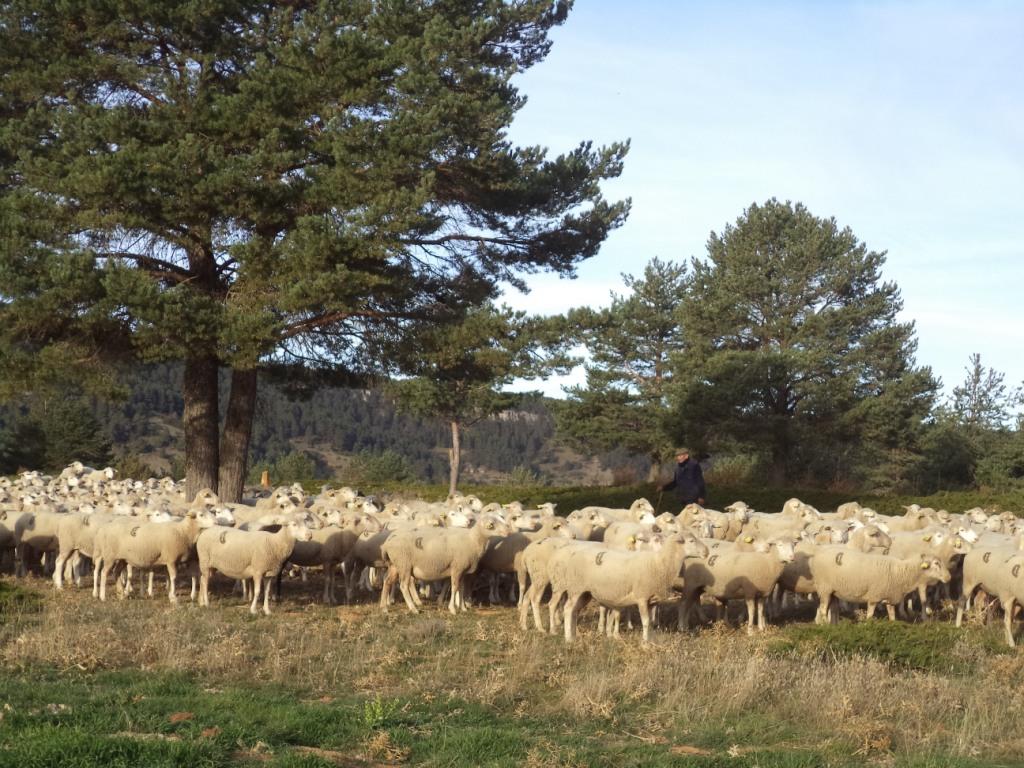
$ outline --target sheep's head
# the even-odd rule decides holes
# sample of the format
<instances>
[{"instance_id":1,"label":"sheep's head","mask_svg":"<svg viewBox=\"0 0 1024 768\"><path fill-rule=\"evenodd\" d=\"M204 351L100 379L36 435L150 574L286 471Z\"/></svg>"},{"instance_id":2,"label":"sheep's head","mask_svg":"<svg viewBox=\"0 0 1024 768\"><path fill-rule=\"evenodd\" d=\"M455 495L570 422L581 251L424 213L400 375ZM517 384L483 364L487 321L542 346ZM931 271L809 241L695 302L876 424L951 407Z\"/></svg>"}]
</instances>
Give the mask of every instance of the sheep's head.
<instances>
[{"instance_id":1,"label":"sheep's head","mask_svg":"<svg viewBox=\"0 0 1024 768\"><path fill-rule=\"evenodd\" d=\"M544 502L546 503L539 504L538 507L542 515L547 517L554 516L557 504L553 502Z\"/></svg>"},{"instance_id":2,"label":"sheep's head","mask_svg":"<svg viewBox=\"0 0 1024 768\"><path fill-rule=\"evenodd\" d=\"M681 532L673 535L675 539L682 543L684 557L692 557L704 559L709 556L709 548L705 543L695 536L687 532Z\"/></svg>"},{"instance_id":3,"label":"sheep's head","mask_svg":"<svg viewBox=\"0 0 1024 768\"><path fill-rule=\"evenodd\" d=\"M576 539L576 533L571 524L566 521L559 518L551 518L545 524L551 536L572 539Z\"/></svg>"},{"instance_id":4,"label":"sheep's head","mask_svg":"<svg viewBox=\"0 0 1024 768\"><path fill-rule=\"evenodd\" d=\"M979 507L975 507L965 512L964 514L971 522L981 524L986 522L989 516L984 510Z\"/></svg>"},{"instance_id":5,"label":"sheep's head","mask_svg":"<svg viewBox=\"0 0 1024 768\"><path fill-rule=\"evenodd\" d=\"M476 519L476 515L469 510L459 507L447 514L446 521L446 525L450 527L467 528L471 527Z\"/></svg>"},{"instance_id":6,"label":"sheep's head","mask_svg":"<svg viewBox=\"0 0 1024 768\"><path fill-rule=\"evenodd\" d=\"M782 563L791 563L795 556L795 552L794 541L787 539L775 539L768 542L769 549L774 550L775 554Z\"/></svg>"},{"instance_id":7,"label":"sheep's head","mask_svg":"<svg viewBox=\"0 0 1024 768\"><path fill-rule=\"evenodd\" d=\"M215 524L222 526L233 527L236 522L235 516L231 509L227 507L215 507L212 509L215 519Z\"/></svg>"},{"instance_id":8,"label":"sheep's head","mask_svg":"<svg viewBox=\"0 0 1024 768\"><path fill-rule=\"evenodd\" d=\"M653 506L647 499L642 497L635 500L631 505L629 509L632 512L641 511L653 514L655 510Z\"/></svg>"},{"instance_id":9,"label":"sheep's head","mask_svg":"<svg viewBox=\"0 0 1024 768\"><path fill-rule=\"evenodd\" d=\"M313 532L305 523L302 519L293 519L287 523L287 527L291 532L294 538L298 541L310 541L313 536Z\"/></svg>"},{"instance_id":10,"label":"sheep's head","mask_svg":"<svg viewBox=\"0 0 1024 768\"><path fill-rule=\"evenodd\" d=\"M510 513L506 518L509 524L517 530L526 531L537 531L541 526L541 522L539 518L529 515L521 513Z\"/></svg>"},{"instance_id":11,"label":"sheep's head","mask_svg":"<svg viewBox=\"0 0 1024 768\"><path fill-rule=\"evenodd\" d=\"M204 488L197 493L192 503L197 506L211 506L218 503L219 501L217 494L209 488Z\"/></svg>"},{"instance_id":12,"label":"sheep's head","mask_svg":"<svg viewBox=\"0 0 1024 768\"><path fill-rule=\"evenodd\" d=\"M920 569L930 580L933 579L943 583L950 582L951 576L945 565L937 558L933 556L923 556L919 565Z\"/></svg>"},{"instance_id":13,"label":"sheep's head","mask_svg":"<svg viewBox=\"0 0 1024 768\"><path fill-rule=\"evenodd\" d=\"M507 536L514 532L513 528L496 515L487 515L478 519L476 526L482 530L487 537Z\"/></svg>"}]
</instances>

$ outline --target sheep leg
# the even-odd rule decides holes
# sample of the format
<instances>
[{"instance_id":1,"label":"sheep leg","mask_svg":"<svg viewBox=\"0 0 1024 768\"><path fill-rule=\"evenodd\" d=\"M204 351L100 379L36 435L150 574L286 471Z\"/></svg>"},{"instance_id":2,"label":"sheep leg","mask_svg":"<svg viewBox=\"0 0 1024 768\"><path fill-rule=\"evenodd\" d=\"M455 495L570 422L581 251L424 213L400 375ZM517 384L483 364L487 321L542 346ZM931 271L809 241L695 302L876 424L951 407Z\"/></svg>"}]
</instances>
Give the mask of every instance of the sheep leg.
<instances>
[{"instance_id":1,"label":"sheep leg","mask_svg":"<svg viewBox=\"0 0 1024 768\"><path fill-rule=\"evenodd\" d=\"M896 606L889 603L887 603L886 606L889 622L896 622Z\"/></svg>"},{"instance_id":2,"label":"sheep leg","mask_svg":"<svg viewBox=\"0 0 1024 768\"><path fill-rule=\"evenodd\" d=\"M923 584L918 586L918 592L921 608L922 618L927 621L931 619L933 613L928 596L928 586Z\"/></svg>"},{"instance_id":3,"label":"sheep leg","mask_svg":"<svg viewBox=\"0 0 1024 768\"><path fill-rule=\"evenodd\" d=\"M209 591L210 569L200 569L199 580L199 605L205 607L209 607Z\"/></svg>"},{"instance_id":4,"label":"sheep leg","mask_svg":"<svg viewBox=\"0 0 1024 768\"><path fill-rule=\"evenodd\" d=\"M99 576L102 564L102 558L97 555L93 560L93 586L92 591L93 597L99 597Z\"/></svg>"},{"instance_id":5,"label":"sheep leg","mask_svg":"<svg viewBox=\"0 0 1024 768\"><path fill-rule=\"evenodd\" d=\"M148 576L147 597L152 598L154 591L154 581L155 571L152 569L148 569ZM141 588L141 580L140 582L140 590Z\"/></svg>"},{"instance_id":6,"label":"sheep leg","mask_svg":"<svg viewBox=\"0 0 1024 768\"><path fill-rule=\"evenodd\" d=\"M62 549L57 556L53 578L55 588L59 590L63 589L63 572L65 564L72 553L71 551L66 551Z\"/></svg>"},{"instance_id":7,"label":"sheep leg","mask_svg":"<svg viewBox=\"0 0 1024 768\"><path fill-rule=\"evenodd\" d=\"M176 593L176 586L177 568L176 563L170 562L166 564L168 584L168 598L171 603L177 603L178 599ZM152 570L150 576L152 581Z\"/></svg>"},{"instance_id":8,"label":"sheep leg","mask_svg":"<svg viewBox=\"0 0 1024 768\"><path fill-rule=\"evenodd\" d=\"M453 614L457 614L459 609L457 604L461 594L461 581L460 576L453 571L450 575L450 589L451 593L448 605L448 611Z\"/></svg>"},{"instance_id":9,"label":"sheep leg","mask_svg":"<svg viewBox=\"0 0 1024 768\"><path fill-rule=\"evenodd\" d=\"M766 605L767 600L765 596L760 596L755 599L755 605L758 617L758 628L761 632L765 632L767 628Z\"/></svg>"},{"instance_id":10,"label":"sheep leg","mask_svg":"<svg viewBox=\"0 0 1024 768\"><path fill-rule=\"evenodd\" d=\"M577 618L578 614L581 595L567 595L566 600L566 604L563 615L564 621L564 635L566 643L570 643L575 639Z\"/></svg>"},{"instance_id":11,"label":"sheep leg","mask_svg":"<svg viewBox=\"0 0 1024 768\"><path fill-rule=\"evenodd\" d=\"M522 607L526 601L527 585L527 573L524 568L516 571L516 574L518 586L518 598L517 607Z\"/></svg>"},{"instance_id":12,"label":"sheep leg","mask_svg":"<svg viewBox=\"0 0 1024 768\"><path fill-rule=\"evenodd\" d=\"M73 574L76 588L81 588L84 577L91 571L91 558L76 550L74 557Z\"/></svg>"},{"instance_id":13,"label":"sheep leg","mask_svg":"<svg viewBox=\"0 0 1024 768\"><path fill-rule=\"evenodd\" d=\"M558 611L563 599L567 598L567 594L561 590L556 591L552 585L552 593L548 604L549 618L549 633L553 635L557 633L557 628L559 624Z\"/></svg>"},{"instance_id":14,"label":"sheep leg","mask_svg":"<svg viewBox=\"0 0 1024 768\"><path fill-rule=\"evenodd\" d=\"M972 596L978 585L973 584L969 585L965 582L958 603L955 624L958 628L962 626L962 621L965 610L967 610Z\"/></svg>"},{"instance_id":15,"label":"sheep leg","mask_svg":"<svg viewBox=\"0 0 1024 768\"><path fill-rule=\"evenodd\" d=\"M831 598L831 593L823 591L818 593L819 603L815 618L815 624L821 624L825 623L826 617L829 613Z\"/></svg>"},{"instance_id":16,"label":"sheep leg","mask_svg":"<svg viewBox=\"0 0 1024 768\"><path fill-rule=\"evenodd\" d=\"M1010 647L1014 647L1015 643L1012 628L1012 624L1014 612L1015 598L1011 596L1000 599L1004 610L1004 625L1005 635L1007 642Z\"/></svg>"},{"instance_id":17,"label":"sheep leg","mask_svg":"<svg viewBox=\"0 0 1024 768\"><path fill-rule=\"evenodd\" d=\"M379 606L382 613L388 613L388 602L387 597L388 589L393 582L398 578L397 570L392 566L389 570L384 583L379 600ZM398 582L402 591L403 596L412 611L411 600L406 597L405 592L405 587L404 582Z\"/></svg>"},{"instance_id":18,"label":"sheep leg","mask_svg":"<svg viewBox=\"0 0 1024 768\"><path fill-rule=\"evenodd\" d=\"M747 635L753 635L755 631L756 611L756 598L745 598L745 601L747 613Z\"/></svg>"},{"instance_id":19,"label":"sheep leg","mask_svg":"<svg viewBox=\"0 0 1024 768\"><path fill-rule=\"evenodd\" d=\"M271 615L270 605L271 587L273 580L273 576L267 575L264 580L264 590L263 613L268 616Z\"/></svg>"},{"instance_id":20,"label":"sheep leg","mask_svg":"<svg viewBox=\"0 0 1024 768\"><path fill-rule=\"evenodd\" d=\"M640 616L640 620L642 625L642 639L645 644L650 642L652 633L650 617L650 607L648 601L639 601L637 605Z\"/></svg>"},{"instance_id":21,"label":"sheep leg","mask_svg":"<svg viewBox=\"0 0 1024 768\"><path fill-rule=\"evenodd\" d=\"M604 605L599 605L598 612L597 633L600 635L606 634L606 626L608 610ZM610 631L608 633L610 636Z\"/></svg>"},{"instance_id":22,"label":"sheep leg","mask_svg":"<svg viewBox=\"0 0 1024 768\"><path fill-rule=\"evenodd\" d=\"M528 630L528 615L531 604L532 605L531 596L527 590L527 593L521 595L521 599L517 609L519 617L519 623L521 630L525 631Z\"/></svg>"},{"instance_id":23,"label":"sheep leg","mask_svg":"<svg viewBox=\"0 0 1024 768\"><path fill-rule=\"evenodd\" d=\"M263 585L263 578L262 574L256 574L253 578L253 596L249 611L251 615L257 615L260 596ZM266 587L269 589L269 582Z\"/></svg>"},{"instance_id":24,"label":"sheep leg","mask_svg":"<svg viewBox=\"0 0 1024 768\"><path fill-rule=\"evenodd\" d=\"M102 568L100 577L99 598L101 602L105 602L106 598L106 590L107 580L112 567L113 563L109 561L104 561L102 564Z\"/></svg>"}]
</instances>

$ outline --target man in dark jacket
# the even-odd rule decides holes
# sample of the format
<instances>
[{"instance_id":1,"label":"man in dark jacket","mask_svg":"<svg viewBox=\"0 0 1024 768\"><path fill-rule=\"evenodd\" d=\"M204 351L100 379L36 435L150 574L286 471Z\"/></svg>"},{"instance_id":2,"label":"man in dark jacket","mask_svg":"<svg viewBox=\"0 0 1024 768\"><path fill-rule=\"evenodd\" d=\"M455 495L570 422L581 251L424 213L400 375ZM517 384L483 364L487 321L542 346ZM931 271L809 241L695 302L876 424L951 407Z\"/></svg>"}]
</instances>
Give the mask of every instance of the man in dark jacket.
<instances>
[{"instance_id":1,"label":"man in dark jacket","mask_svg":"<svg viewBox=\"0 0 1024 768\"><path fill-rule=\"evenodd\" d=\"M676 453L677 465L675 469L673 480L663 486L660 490L665 491L675 489L682 506L692 503L696 503L702 506L705 504L706 490L702 470L698 461L690 459L689 450L685 448L679 448Z\"/></svg>"}]
</instances>

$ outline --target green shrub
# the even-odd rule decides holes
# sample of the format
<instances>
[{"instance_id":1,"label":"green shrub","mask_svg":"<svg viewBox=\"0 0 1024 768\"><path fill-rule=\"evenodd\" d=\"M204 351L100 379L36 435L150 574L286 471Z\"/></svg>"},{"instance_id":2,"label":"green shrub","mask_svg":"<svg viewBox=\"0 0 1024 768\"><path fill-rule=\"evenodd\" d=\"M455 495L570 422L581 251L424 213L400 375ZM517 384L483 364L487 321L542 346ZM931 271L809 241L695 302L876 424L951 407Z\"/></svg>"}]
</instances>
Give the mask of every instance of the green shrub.
<instances>
[{"instance_id":1,"label":"green shrub","mask_svg":"<svg viewBox=\"0 0 1024 768\"><path fill-rule=\"evenodd\" d=\"M843 621L836 625L792 625L784 628L780 636L772 640L769 647L770 653L781 654L797 653L812 656L824 662L837 658L856 656L871 657L897 668L962 674L970 671L970 662L957 651L957 643L965 641L983 644L987 653L1004 653L1009 651L994 634L984 631L960 629L948 623L911 623L872 620L874 621Z\"/></svg>"},{"instance_id":2,"label":"green shrub","mask_svg":"<svg viewBox=\"0 0 1024 768\"><path fill-rule=\"evenodd\" d=\"M412 473L405 457L391 449L380 453L375 453L368 451L363 451L356 455L349 468L348 477L344 478L344 483L362 486L373 486L391 483L401 483L408 482L412 477Z\"/></svg>"}]
</instances>

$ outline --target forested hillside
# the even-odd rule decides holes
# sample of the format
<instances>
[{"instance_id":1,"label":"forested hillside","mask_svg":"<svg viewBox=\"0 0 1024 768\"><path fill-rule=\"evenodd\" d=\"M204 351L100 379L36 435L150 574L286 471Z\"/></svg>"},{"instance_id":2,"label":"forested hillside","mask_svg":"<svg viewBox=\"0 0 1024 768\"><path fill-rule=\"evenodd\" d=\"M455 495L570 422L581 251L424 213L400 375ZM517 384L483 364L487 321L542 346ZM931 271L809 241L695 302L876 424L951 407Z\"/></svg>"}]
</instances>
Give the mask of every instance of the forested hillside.
<instances>
[{"instance_id":1,"label":"forested hillside","mask_svg":"<svg viewBox=\"0 0 1024 768\"><path fill-rule=\"evenodd\" d=\"M271 464L295 452L308 454L316 463L320 477L343 477L353 460L389 460L393 471L407 473L409 479L438 481L447 476L447 447L451 438L445 422L399 413L389 399L378 391L335 388L323 388L307 399L289 399L276 386L263 384L260 390L251 454L254 468ZM627 474L634 463L626 456L613 453L587 458L559 444L554 437L554 424L543 397L525 394L514 408L465 430L466 479L481 482L515 479L565 483L599 483L612 481L612 469ZM89 406L103 430L109 434L114 454L137 456L157 471L179 470L182 450L180 367L159 365L141 368L127 380L128 394L124 400L89 400Z\"/></svg>"}]
</instances>

